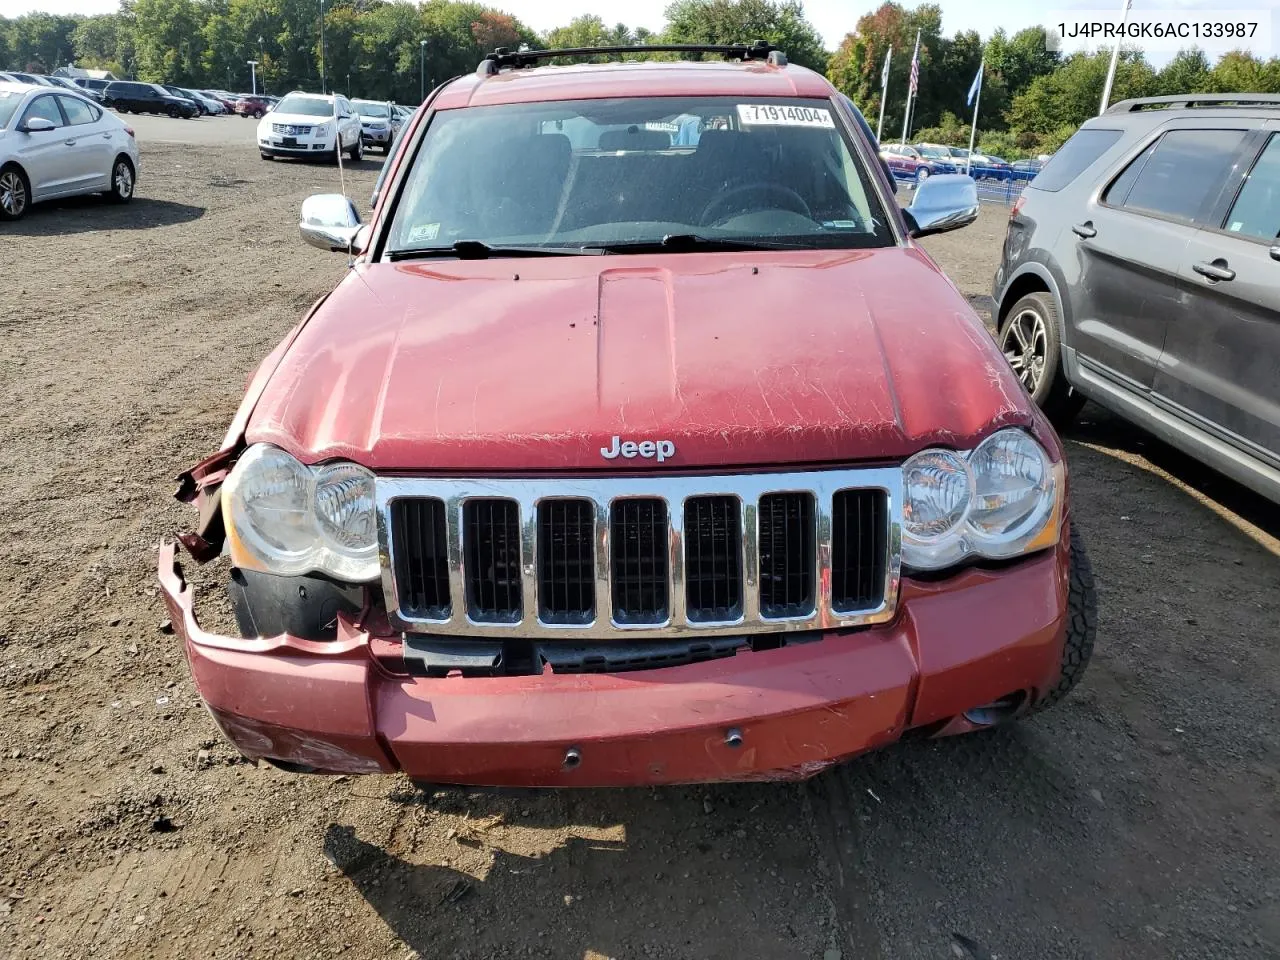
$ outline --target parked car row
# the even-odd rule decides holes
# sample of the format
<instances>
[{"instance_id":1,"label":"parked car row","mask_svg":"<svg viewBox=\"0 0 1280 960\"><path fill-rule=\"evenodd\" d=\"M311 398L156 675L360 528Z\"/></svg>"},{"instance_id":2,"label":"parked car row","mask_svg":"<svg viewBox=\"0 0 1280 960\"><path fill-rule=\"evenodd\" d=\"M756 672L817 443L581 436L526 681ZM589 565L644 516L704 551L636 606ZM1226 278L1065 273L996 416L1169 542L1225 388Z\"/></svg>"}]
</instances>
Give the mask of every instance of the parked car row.
<instances>
[{"instance_id":1,"label":"parked car row","mask_svg":"<svg viewBox=\"0 0 1280 960\"><path fill-rule=\"evenodd\" d=\"M101 193L122 204L132 199L139 171L139 153L132 128L80 92L73 92L58 84L20 83L0 79L0 221L18 220L28 212L32 203L82 194Z\"/></svg>"},{"instance_id":2,"label":"parked car row","mask_svg":"<svg viewBox=\"0 0 1280 960\"><path fill-rule=\"evenodd\" d=\"M1032 179L1043 165L1042 160L1020 160L1011 163L997 156L939 144L919 143L915 144L886 144L881 146L881 154L897 179L920 182L933 175L942 174L967 173L977 180L990 180L998 182L1024 182Z\"/></svg>"}]
</instances>

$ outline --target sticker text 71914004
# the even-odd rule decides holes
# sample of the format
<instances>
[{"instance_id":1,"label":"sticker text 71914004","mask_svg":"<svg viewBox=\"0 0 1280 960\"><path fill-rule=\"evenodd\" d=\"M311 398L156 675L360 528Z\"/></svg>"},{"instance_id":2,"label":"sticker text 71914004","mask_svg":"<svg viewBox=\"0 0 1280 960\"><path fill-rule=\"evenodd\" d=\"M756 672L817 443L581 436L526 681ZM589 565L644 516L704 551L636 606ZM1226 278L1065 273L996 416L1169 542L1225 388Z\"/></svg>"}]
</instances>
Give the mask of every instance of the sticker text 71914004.
<instances>
[{"instance_id":1,"label":"sticker text 71914004","mask_svg":"<svg viewBox=\"0 0 1280 960\"><path fill-rule=\"evenodd\" d=\"M782 104L738 104L737 109L740 124L744 126L796 126L834 129L835 123L829 109Z\"/></svg>"}]
</instances>

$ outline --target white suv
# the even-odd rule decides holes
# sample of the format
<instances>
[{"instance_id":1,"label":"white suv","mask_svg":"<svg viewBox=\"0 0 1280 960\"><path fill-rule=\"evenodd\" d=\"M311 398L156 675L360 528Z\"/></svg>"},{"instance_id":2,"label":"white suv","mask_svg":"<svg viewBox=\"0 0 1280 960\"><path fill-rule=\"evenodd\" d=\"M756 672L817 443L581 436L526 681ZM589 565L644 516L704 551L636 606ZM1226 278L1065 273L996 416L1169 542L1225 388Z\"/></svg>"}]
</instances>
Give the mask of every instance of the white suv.
<instances>
[{"instance_id":1,"label":"white suv","mask_svg":"<svg viewBox=\"0 0 1280 960\"><path fill-rule=\"evenodd\" d=\"M319 95L295 91L284 97L269 114L260 120L257 131L258 146L263 159L310 156L338 160L338 152L347 152L351 160L359 160L364 156L360 120L348 99L340 95Z\"/></svg>"}]
</instances>

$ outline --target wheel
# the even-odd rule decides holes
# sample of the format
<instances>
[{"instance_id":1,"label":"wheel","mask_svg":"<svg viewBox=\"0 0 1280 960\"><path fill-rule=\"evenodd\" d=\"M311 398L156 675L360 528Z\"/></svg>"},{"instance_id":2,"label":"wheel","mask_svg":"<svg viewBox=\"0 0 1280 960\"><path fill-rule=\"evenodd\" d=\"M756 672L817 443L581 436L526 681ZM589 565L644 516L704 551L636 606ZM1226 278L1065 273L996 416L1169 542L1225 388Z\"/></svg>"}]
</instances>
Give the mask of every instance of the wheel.
<instances>
[{"instance_id":1,"label":"wheel","mask_svg":"<svg viewBox=\"0 0 1280 960\"><path fill-rule=\"evenodd\" d=\"M351 161L358 162L363 159L364 151L363 139L357 136L355 143L351 148L349 154Z\"/></svg>"},{"instance_id":2,"label":"wheel","mask_svg":"<svg viewBox=\"0 0 1280 960\"><path fill-rule=\"evenodd\" d=\"M1067 382L1061 359L1058 309L1052 297L1048 292L1036 292L1023 297L1011 307L999 331L998 340L1002 352L1032 398L1058 429L1071 425L1086 399Z\"/></svg>"},{"instance_id":3,"label":"wheel","mask_svg":"<svg viewBox=\"0 0 1280 960\"><path fill-rule=\"evenodd\" d=\"M179 110L175 107L171 106L167 110L167 115L171 118L177 118L179 114Z\"/></svg>"},{"instance_id":4,"label":"wheel","mask_svg":"<svg viewBox=\"0 0 1280 960\"><path fill-rule=\"evenodd\" d=\"M116 159L112 169L110 188L108 194L112 201L118 203L127 203L133 198L135 187L135 175L132 165L125 157L121 156Z\"/></svg>"},{"instance_id":5,"label":"wheel","mask_svg":"<svg viewBox=\"0 0 1280 960\"><path fill-rule=\"evenodd\" d=\"M915 177L917 184L923 183L930 175L931 171L926 167L920 166L916 171Z\"/></svg>"},{"instance_id":6,"label":"wheel","mask_svg":"<svg viewBox=\"0 0 1280 960\"><path fill-rule=\"evenodd\" d=\"M261 119L264 115L264 111L258 109L253 112L253 119Z\"/></svg>"},{"instance_id":7,"label":"wheel","mask_svg":"<svg viewBox=\"0 0 1280 960\"><path fill-rule=\"evenodd\" d=\"M24 216L29 208L31 193L29 181L24 172L15 165L0 169L0 220L11 221L17 220Z\"/></svg>"},{"instance_id":8,"label":"wheel","mask_svg":"<svg viewBox=\"0 0 1280 960\"><path fill-rule=\"evenodd\" d=\"M1082 679L1093 653L1097 624L1097 598L1094 578L1084 541L1074 524L1070 536L1069 587L1067 603L1067 623L1063 649L1057 682L1048 688L1032 706L1030 713L1046 709L1059 703Z\"/></svg>"}]
</instances>

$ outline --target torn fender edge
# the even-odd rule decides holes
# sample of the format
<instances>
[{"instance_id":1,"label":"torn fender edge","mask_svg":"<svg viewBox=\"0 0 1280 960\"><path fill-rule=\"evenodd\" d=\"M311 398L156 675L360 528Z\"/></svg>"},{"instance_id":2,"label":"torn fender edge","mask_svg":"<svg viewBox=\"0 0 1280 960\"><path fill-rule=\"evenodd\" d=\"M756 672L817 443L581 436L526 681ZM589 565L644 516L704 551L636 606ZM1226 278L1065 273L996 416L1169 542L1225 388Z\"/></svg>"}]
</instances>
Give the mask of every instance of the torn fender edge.
<instances>
[{"instance_id":1,"label":"torn fender edge","mask_svg":"<svg viewBox=\"0 0 1280 960\"><path fill-rule=\"evenodd\" d=\"M261 362L249 379L244 396L220 449L177 477L178 488L174 497L181 502L196 505L199 515L195 532L179 534L175 537L198 564L203 565L215 559L221 554L225 533L221 511L220 488L245 447L244 438L250 417L260 398L268 381L295 340L328 297L328 292L315 301L303 317L275 348Z\"/></svg>"}]
</instances>

